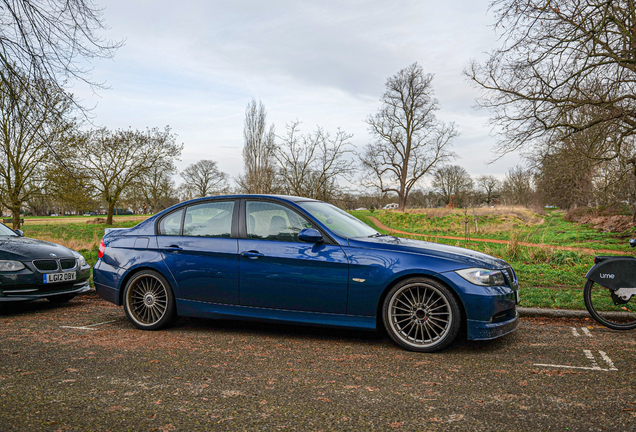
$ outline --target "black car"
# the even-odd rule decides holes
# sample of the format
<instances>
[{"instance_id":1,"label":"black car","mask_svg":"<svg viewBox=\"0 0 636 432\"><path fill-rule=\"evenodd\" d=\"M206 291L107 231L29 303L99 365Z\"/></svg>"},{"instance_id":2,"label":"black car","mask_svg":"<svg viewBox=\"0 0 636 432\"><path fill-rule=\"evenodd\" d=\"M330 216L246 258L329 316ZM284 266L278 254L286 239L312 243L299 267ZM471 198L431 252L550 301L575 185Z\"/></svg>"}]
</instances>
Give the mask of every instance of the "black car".
<instances>
[{"instance_id":1,"label":"black car","mask_svg":"<svg viewBox=\"0 0 636 432\"><path fill-rule=\"evenodd\" d=\"M44 241L23 237L23 233L19 230L14 231L4 225L0 224L0 302L21 301L28 301L45 298L55 303L62 303L68 301L79 294L89 291L90 266L86 262L83 256L77 252L60 245Z\"/></svg>"}]
</instances>

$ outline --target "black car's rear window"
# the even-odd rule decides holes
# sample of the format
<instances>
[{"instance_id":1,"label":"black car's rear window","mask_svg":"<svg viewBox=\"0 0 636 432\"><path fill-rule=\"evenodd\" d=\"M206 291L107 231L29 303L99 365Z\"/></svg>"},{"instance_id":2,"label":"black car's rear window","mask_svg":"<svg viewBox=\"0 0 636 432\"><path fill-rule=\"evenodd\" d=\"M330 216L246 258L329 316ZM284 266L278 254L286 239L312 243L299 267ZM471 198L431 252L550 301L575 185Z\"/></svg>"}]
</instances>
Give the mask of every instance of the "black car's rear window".
<instances>
[{"instance_id":1,"label":"black car's rear window","mask_svg":"<svg viewBox=\"0 0 636 432\"><path fill-rule=\"evenodd\" d=\"M17 235L14 231L3 224L0 223L0 236L17 236Z\"/></svg>"}]
</instances>

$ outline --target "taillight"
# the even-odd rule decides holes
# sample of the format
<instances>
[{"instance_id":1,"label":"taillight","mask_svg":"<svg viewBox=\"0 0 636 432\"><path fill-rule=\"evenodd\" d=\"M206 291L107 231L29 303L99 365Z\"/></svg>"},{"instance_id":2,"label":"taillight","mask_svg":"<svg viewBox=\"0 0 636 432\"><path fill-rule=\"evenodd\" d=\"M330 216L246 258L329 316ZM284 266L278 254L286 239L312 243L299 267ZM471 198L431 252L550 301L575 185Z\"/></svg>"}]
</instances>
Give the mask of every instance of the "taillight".
<instances>
[{"instance_id":1,"label":"taillight","mask_svg":"<svg viewBox=\"0 0 636 432\"><path fill-rule=\"evenodd\" d=\"M100 243L100 244L98 252L98 258L103 258L105 250L105 244L103 238Z\"/></svg>"}]
</instances>

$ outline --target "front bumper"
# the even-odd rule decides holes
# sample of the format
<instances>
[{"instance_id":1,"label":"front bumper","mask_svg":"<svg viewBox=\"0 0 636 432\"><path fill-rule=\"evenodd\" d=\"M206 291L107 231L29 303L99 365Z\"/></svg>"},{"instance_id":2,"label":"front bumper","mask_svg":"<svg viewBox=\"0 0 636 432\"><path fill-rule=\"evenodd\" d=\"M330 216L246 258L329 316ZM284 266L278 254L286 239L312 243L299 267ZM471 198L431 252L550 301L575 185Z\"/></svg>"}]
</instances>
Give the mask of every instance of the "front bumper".
<instances>
[{"instance_id":1,"label":"front bumper","mask_svg":"<svg viewBox=\"0 0 636 432\"><path fill-rule=\"evenodd\" d=\"M494 323L490 323L482 321L467 320L467 339L472 340L488 340L497 338L509 334L517 328L519 319L518 315L513 318L506 321Z\"/></svg>"},{"instance_id":2,"label":"front bumper","mask_svg":"<svg viewBox=\"0 0 636 432\"><path fill-rule=\"evenodd\" d=\"M28 267L20 271L0 273L0 302L25 301L30 301L58 295L71 294L80 294L90 290L89 282L90 272L90 266L86 265L74 270L68 270L65 272L76 271L76 281L68 282L45 284L43 282L43 273L36 270L31 263L24 263Z\"/></svg>"},{"instance_id":3,"label":"front bumper","mask_svg":"<svg viewBox=\"0 0 636 432\"><path fill-rule=\"evenodd\" d=\"M73 294L76 295L84 293L90 290L88 279L74 283L72 286L63 288L58 290L54 290L47 292L43 292L39 289L35 287L31 288L25 287L21 287L20 289L3 291L0 295L0 302L30 301L61 295Z\"/></svg>"},{"instance_id":4,"label":"front bumper","mask_svg":"<svg viewBox=\"0 0 636 432\"><path fill-rule=\"evenodd\" d=\"M450 285L455 287L463 305L466 316L467 330L467 340L481 340L494 339L510 333L516 329L519 318L516 308L517 290L507 286L484 287L472 284L453 272L448 272L440 274Z\"/></svg>"}]
</instances>

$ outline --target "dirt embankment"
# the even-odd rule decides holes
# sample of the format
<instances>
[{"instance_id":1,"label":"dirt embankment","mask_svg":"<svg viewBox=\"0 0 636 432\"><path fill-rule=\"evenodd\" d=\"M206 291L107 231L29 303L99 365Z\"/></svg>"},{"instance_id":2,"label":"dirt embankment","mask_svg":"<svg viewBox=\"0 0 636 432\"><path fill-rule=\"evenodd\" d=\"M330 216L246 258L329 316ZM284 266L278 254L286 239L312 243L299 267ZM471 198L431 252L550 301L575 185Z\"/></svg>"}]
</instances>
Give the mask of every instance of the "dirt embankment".
<instances>
[{"instance_id":1,"label":"dirt embankment","mask_svg":"<svg viewBox=\"0 0 636 432\"><path fill-rule=\"evenodd\" d=\"M599 231L604 232L613 232L622 233L632 228L636 227L636 223L634 223L631 216L625 215L607 214L606 212L596 211L590 211L586 209L572 209L565 216L565 220L581 224L590 224Z\"/></svg>"}]
</instances>

